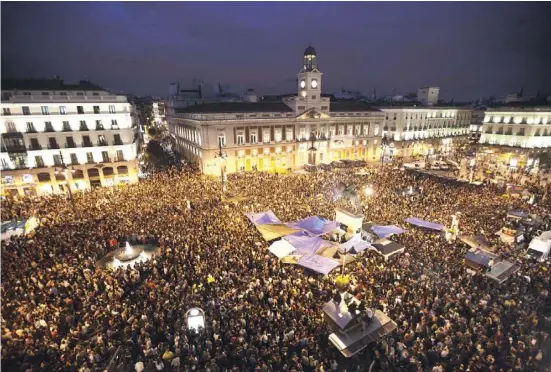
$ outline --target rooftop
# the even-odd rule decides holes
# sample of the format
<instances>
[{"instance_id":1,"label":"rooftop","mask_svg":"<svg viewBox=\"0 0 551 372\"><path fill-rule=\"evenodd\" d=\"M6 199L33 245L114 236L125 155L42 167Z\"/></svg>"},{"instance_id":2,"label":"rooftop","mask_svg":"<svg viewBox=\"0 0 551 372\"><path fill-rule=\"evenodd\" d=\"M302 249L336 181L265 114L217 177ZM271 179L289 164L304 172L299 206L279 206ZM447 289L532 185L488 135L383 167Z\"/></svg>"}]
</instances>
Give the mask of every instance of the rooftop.
<instances>
[{"instance_id":1,"label":"rooftop","mask_svg":"<svg viewBox=\"0 0 551 372\"><path fill-rule=\"evenodd\" d=\"M292 112L292 109L282 102L251 102L253 103L245 102L219 102L215 103L210 103L199 105L191 106L176 111L179 113L242 113L267 112L273 112L277 113L286 112Z\"/></svg>"},{"instance_id":2,"label":"rooftop","mask_svg":"<svg viewBox=\"0 0 551 372\"><path fill-rule=\"evenodd\" d=\"M36 90L42 90L51 91L55 90L64 91L74 90L87 91L101 91L106 90L101 87L88 81L84 80L79 81L77 84L65 84L63 79L3 79L1 82L1 90L27 90L31 91Z\"/></svg>"},{"instance_id":3,"label":"rooftop","mask_svg":"<svg viewBox=\"0 0 551 372\"><path fill-rule=\"evenodd\" d=\"M381 111L377 108L373 107L368 104L364 102L342 101L331 101L330 110L332 112L358 112L367 111L376 112Z\"/></svg>"}]
</instances>

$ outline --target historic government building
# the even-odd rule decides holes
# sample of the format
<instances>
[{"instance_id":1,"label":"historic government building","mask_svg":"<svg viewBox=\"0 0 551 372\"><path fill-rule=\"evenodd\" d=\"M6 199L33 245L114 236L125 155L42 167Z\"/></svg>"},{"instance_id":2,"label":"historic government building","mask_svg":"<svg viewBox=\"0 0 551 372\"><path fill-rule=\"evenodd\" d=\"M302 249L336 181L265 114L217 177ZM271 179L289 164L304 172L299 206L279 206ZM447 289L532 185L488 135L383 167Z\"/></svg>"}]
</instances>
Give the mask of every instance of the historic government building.
<instances>
[{"instance_id":1,"label":"historic government building","mask_svg":"<svg viewBox=\"0 0 551 372\"><path fill-rule=\"evenodd\" d=\"M297 75L297 93L283 97L280 102L219 102L188 106L182 109L169 108L170 133L177 151L190 161L198 163L204 173L219 175L223 163L227 172L250 171L256 169L260 171L284 172L290 169L300 169L306 164L328 163L339 159L362 159L368 161L378 161L384 156L402 155L407 156L450 151L452 144L451 136L466 135L470 124L471 109L452 107L373 107L364 102L345 102L331 101L329 96L322 95L322 73L318 67L318 60L315 49L310 46L304 52L302 68Z\"/></svg>"}]
</instances>

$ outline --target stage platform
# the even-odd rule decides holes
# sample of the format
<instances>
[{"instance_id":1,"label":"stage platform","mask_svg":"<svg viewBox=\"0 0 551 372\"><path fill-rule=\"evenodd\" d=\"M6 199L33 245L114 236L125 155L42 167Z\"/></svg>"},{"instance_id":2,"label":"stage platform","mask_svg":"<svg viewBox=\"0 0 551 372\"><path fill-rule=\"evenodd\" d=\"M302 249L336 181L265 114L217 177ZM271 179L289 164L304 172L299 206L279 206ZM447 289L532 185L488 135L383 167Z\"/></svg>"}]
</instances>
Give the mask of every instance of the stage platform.
<instances>
[{"instance_id":1,"label":"stage platform","mask_svg":"<svg viewBox=\"0 0 551 372\"><path fill-rule=\"evenodd\" d=\"M485 274L487 277L496 281L499 283L502 283L508 279L508 278L519 270L519 267L508 261L501 261L493 265L490 271Z\"/></svg>"},{"instance_id":2,"label":"stage platform","mask_svg":"<svg viewBox=\"0 0 551 372\"><path fill-rule=\"evenodd\" d=\"M351 357L365 348L370 344L378 342L380 339L389 334L397 328L397 324L381 311L377 310L374 315L373 321L365 330L360 326L354 328L346 332L341 332L337 327L333 327L334 333L329 334L329 341L347 358Z\"/></svg>"}]
</instances>

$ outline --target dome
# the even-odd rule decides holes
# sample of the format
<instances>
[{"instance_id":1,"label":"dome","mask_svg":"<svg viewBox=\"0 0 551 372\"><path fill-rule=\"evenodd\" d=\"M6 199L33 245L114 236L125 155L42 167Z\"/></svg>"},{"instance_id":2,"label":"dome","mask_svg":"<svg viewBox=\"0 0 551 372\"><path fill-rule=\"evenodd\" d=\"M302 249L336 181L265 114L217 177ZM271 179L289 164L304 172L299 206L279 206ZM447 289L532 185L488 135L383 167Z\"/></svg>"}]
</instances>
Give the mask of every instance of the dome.
<instances>
[{"instance_id":1,"label":"dome","mask_svg":"<svg viewBox=\"0 0 551 372\"><path fill-rule=\"evenodd\" d=\"M304 53L305 57L307 55L316 55L316 52L314 48L311 45L307 47Z\"/></svg>"}]
</instances>

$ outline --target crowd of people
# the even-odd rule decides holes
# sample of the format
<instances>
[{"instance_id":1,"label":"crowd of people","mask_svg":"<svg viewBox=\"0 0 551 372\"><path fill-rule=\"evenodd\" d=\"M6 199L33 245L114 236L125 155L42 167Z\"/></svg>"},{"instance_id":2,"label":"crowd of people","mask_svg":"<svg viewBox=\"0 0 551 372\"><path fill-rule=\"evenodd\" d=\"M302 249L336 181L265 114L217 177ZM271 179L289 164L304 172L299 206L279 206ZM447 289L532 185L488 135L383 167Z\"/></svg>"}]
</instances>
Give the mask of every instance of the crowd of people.
<instances>
[{"instance_id":1,"label":"crowd of people","mask_svg":"<svg viewBox=\"0 0 551 372\"><path fill-rule=\"evenodd\" d=\"M227 194L243 196L246 200L236 203L225 201L219 179L184 170L172 169L154 174L137 184L76 194L74 200L78 216L64 196L3 201L1 219L37 216L41 225L28 236L13 237L1 245L2 342L2 369L13 371L142 371L362 371L370 369L384 371L537 371L543 358L542 345L548 337L541 312L550 289L551 265L525 259L523 248L503 245L494 235L503 225L508 209L521 208L540 215L550 214L551 206L548 201L529 206L519 199L507 198L496 187L453 184L389 168L368 168L366 174L358 175L351 170L323 173L277 175L258 172L228 176ZM366 353L346 359L329 343L321 306L334 296L336 272L324 277L301 267L283 264L267 250L268 245L243 213L271 209L283 221L293 221L314 215L333 220L335 208L347 202L333 199L332 192L341 182L360 189L370 184L373 195L359 195L366 221L407 227L407 232L395 238L407 247L405 253L386 261L371 251L345 268L351 279L350 291L369 306L385 312L399 327ZM479 274L470 275L462 263L467 247L459 242L448 244L443 235L406 226L403 219L414 216L449 226L452 214L459 214L461 234L484 234L502 256L520 266L520 270L501 286ZM97 266L98 261L118 245L135 236L159 242L158 255L129 269L106 270ZM206 327L198 332L187 329L186 312L196 306L205 311ZM402 197L395 189L416 186L422 194L415 198Z\"/></svg>"}]
</instances>

